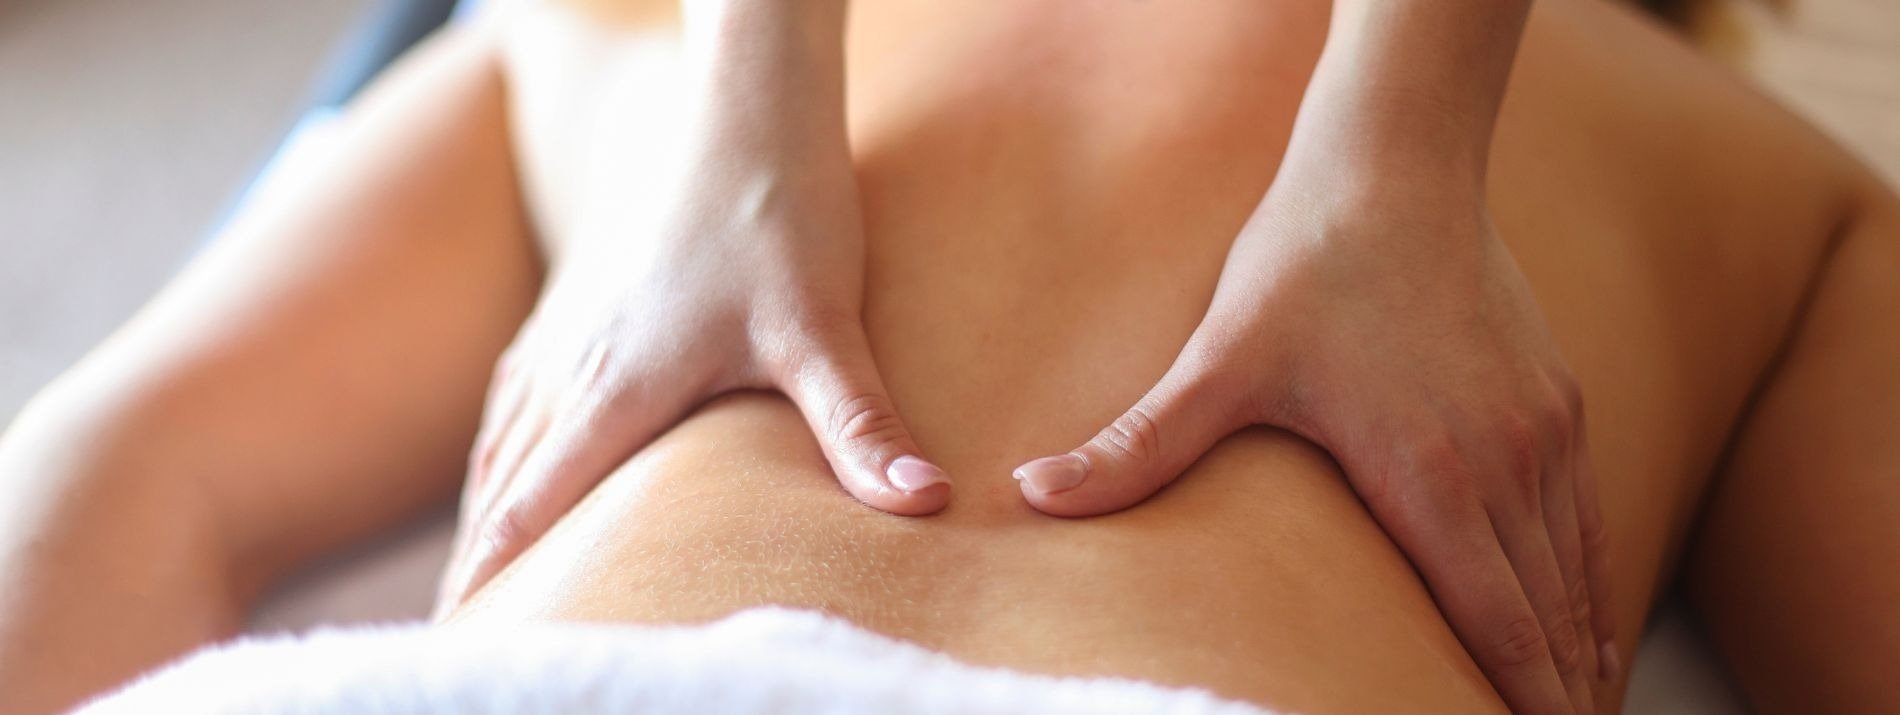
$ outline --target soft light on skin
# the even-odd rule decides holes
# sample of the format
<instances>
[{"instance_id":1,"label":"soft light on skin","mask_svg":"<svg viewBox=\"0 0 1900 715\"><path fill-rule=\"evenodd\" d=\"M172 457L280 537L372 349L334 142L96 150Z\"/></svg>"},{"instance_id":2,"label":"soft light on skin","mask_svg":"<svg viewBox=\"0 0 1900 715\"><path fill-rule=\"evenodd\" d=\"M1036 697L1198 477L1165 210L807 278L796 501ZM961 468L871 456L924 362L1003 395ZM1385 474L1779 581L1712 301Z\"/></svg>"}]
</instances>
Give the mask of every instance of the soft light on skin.
<instances>
[{"instance_id":1,"label":"soft light on skin","mask_svg":"<svg viewBox=\"0 0 1900 715\"><path fill-rule=\"evenodd\" d=\"M1506 701L1519 710L1593 712L1596 688L1619 677L1605 549L1594 478L1584 444L1581 394L1517 265L1493 228L1486 203L1486 173L1494 125L1530 6L1529 0L1346 0L1335 4L1327 43L1307 88L1279 174L1235 242L1206 318L1167 373L1136 404L1071 453L1030 460L1014 471L1031 506L1057 516L1091 516L1127 509L1164 487L1223 437L1249 425L1266 424L1299 433L1332 451L1367 504L1427 581L1450 623Z\"/></svg>"}]
</instances>

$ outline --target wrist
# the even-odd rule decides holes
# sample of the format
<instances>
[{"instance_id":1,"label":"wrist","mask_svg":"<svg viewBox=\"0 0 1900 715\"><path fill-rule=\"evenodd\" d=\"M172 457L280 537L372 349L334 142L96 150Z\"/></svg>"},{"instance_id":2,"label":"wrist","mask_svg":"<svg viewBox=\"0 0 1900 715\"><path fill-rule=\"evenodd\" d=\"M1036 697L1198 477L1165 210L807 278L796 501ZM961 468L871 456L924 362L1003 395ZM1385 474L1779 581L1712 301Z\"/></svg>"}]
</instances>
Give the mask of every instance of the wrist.
<instances>
[{"instance_id":1,"label":"wrist","mask_svg":"<svg viewBox=\"0 0 1900 715\"><path fill-rule=\"evenodd\" d=\"M1256 215L1273 218L1273 225L1295 216L1329 227L1401 224L1418 229L1473 225L1484 220L1488 212L1485 189L1482 178L1450 177L1461 170L1435 170L1424 165L1385 161L1378 163L1306 160L1282 165Z\"/></svg>"},{"instance_id":2,"label":"wrist","mask_svg":"<svg viewBox=\"0 0 1900 715\"><path fill-rule=\"evenodd\" d=\"M1331 170L1362 174L1367 182L1393 178L1406 185L1426 181L1457 185L1456 190L1481 192L1494 127L1529 4L1528 0L1359 0L1337 4L1327 43L1302 101L1286 160L1288 166L1323 165Z\"/></svg>"},{"instance_id":3,"label":"wrist","mask_svg":"<svg viewBox=\"0 0 1900 715\"><path fill-rule=\"evenodd\" d=\"M784 2L780 0L683 0L681 22L687 47L696 60L693 65L716 75L735 71L743 76L768 75L782 71L792 73L837 61L841 70L843 33L847 7L845 0L814 0L810 2Z\"/></svg>"},{"instance_id":4,"label":"wrist","mask_svg":"<svg viewBox=\"0 0 1900 715\"><path fill-rule=\"evenodd\" d=\"M1295 130L1274 184L1309 184L1352 195L1370 194L1381 196L1402 192L1451 199L1466 197L1479 200L1485 192L1489 154L1489 134L1478 135L1422 115L1371 118L1362 115L1323 120L1324 125L1309 131Z\"/></svg>"},{"instance_id":5,"label":"wrist","mask_svg":"<svg viewBox=\"0 0 1900 715\"><path fill-rule=\"evenodd\" d=\"M841 0L787 3L780 0L687 0L683 5L689 70L693 75L688 107L706 142L729 154L755 156L771 163L780 157L845 151L843 28L845 3Z\"/></svg>"},{"instance_id":6,"label":"wrist","mask_svg":"<svg viewBox=\"0 0 1900 715\"><path fill-rule=\"evenodd\" d=\"M1355 201L1425 200L1451 203L1482 202L1486 189L1490 138L1427 116L1406 115L1374 117L1348 111L1341 117L1322 116L1310 123L1304 114L1294 132L1273 183L1274 189L1297 188Z\"/></svg>"}]
</instances>

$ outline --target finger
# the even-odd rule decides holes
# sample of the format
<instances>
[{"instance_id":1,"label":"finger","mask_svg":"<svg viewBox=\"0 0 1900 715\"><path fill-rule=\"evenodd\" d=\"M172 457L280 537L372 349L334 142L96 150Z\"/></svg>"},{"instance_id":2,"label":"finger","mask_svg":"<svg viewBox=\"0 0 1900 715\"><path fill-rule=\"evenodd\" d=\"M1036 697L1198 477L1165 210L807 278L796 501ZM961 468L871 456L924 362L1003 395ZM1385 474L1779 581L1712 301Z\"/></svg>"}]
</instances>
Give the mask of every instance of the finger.
<instances>
[{"instance_id":1,"label":"finger","mask_svg":"<svg viewBox=\"0 0 1900 715\"><path fill-rule=\"evenodd\" d=\"M801 411L843 488L867 506L900 515L927 515L941 510L949 504L951 485L945 472L924 458L890 398L861 330L853 326L824 337L805 349L779 385Z\"/></svg>"},{"instance_id":2,"label":"finger","mask_svg":"<svg viewBox=\"0 0 1900 715\"><path fill-rule=\"evenodd\" d=\"M531 380L516 379L491 387L491 394L468 466L468 476L464 485L461 512L463 517L471 516L484 489L492 484L501 472L497 469L506 453L510 467L517 464L526 444L532 444L532 435L514 434L530 421L523 419L532 401ZM522 443L524 437L531 439Z\"/></svg>"},{"instance_id":3,"label":"finger","mask_svg":"<svg viewBox=\"0 0 1900 715\"><path fill-rule=\"evenodd\" d=\"M1562 712L1573 708L1562 680L1558 676L1543 627L1476 496L1461 496L1457 490L1420 488L1407 498L1369 503L1379 520L1422 576L1446 620L1506 704L1515 712ZM1422 485L1440 482L1439 475L1399 474L1393 483ZM1398 505L1396 509L1379 509L1383 502ZM1349 472L1359 467L1348 464Z\"/></svg>"},{"instance_id":4,"label":"finger","mask_svg":"<svg viewBox=\"0 0 1900 715\"><path fill-rule=\"evenodd\" d=\"M455 544L439 585L436 616L444 616L465 598L468 592L468 574L472 567L484 515L490 512L496 499L514 477L532 449L542 440L550 424L549 411L530 387L523 396L517 415L503 428L493 452L471 484L465 484Z\"/></svg>"},{"instance_id":5,"label":"finger","mask_svg":"<svg viewBox=\"0 0 1900 715\"><path fill-rule=\"evenodd\" d=\"M1545 467L1542 485L1542 507L1549 540L1557 557L1559 570L1565 586L1572 626L1578 637L1578 672L1588 680L1596 680L1601 669L1599 661L1599 640L1593 629L1592 607L1576 506L1577 491L1574 487L1575 458L1567 444L1566 449L1553 452Z\"/></svg>"},{"instance_id":6,"label":"finger","mask_svg":"<svg viewBox=\"0 0 1900 715\"><path fill-rule=\"evenodd\" d=\"M1169 483L1220 440L1245 424L1236 390L1220 389L1205 360L1183 358L1143 397L1089 441L1069 453L1032 460L1014 471L1026 499L1039 511L1058 516L1090 516L1121 510L1144 500Z\"/></svg>"},{"instance_id":7,"label":"finger","mask_svg":"<svg viewBox=\"0 0 1900 715\"><path fill-rule=\"evenodd\" d=\"M1573 618L1572 604L1559 564L1557 553L1550 540L1550 529L1542 515L1541 508L1503 507L1495 504L1491 511L1496 535L1507 559L1518 576L1523 591L1544 632L1550 662L1561 680L1575 713L1591 713L1595 712L1590 682L1581 666L1581 640Z\"/></svg>"},{"instance_id":8,"label":"finger","mask_svg":"<svg viewBox=\"0 0 1900 715\"><path fill-rule=\"evenodd\" d=\"M438 617L445 616L473 592L472 575L483 555L482 541L487 517L495 511L498 500L520 473L520 469L549 431L551 422L546 409L528 406L506 431L491 467L478 483L465 488L457 532L457 542L439 588L436 608Z\"/></svg>"},{"instance_id":9,"label":"finger","mask_svg":"<svg viewBox=\"0 0 1900 715\"><path fill-rule=\"evenodd\" d=\"M479 501L486 487L496 478L494 468L501 446L518 423L526 405L529 381L524 379L503 379L499 377L490 387L481 425L472 449L458 509L458 517L448 558L439 581L432 620L440 621L454 604L455 578L462 568L473 529L471 525L483 506Z\"/></svg>"},{"instance_id":10,"label":"finger","mask_svg":"<svg viewBox=\"0 0 1900 715\"><path fill-rule=\"evenodd\" d=\"M464 516L478 520L492 505L497 497L517 474L535 447L542 441L553 422L553 409L545 398L531 390L523 399L524 403L520 413L503 434L493 457L472 493L472 511L465 511Z\"/></svg>"},{"instance_id":11,"label":"finger","mask_svg":"<svg viewBox=\"0 0 1900 715\"><path fill-rule=\"evenodd\" d=\"M569 416L547 430L517 471L496 488L494 498L476 519L465 567L452 592L457 603L471 595L536 541L610 472L680 419L700 393L695 382L652 380L630 385L612 399L626 408L603 403L563 411Z\"/></svg>"},{"instance_id":12,"label":"finger","mask_svg":"<svg viewBox=\"0 0 1900 715\"><path fill-rule=\"evenodd\" d=\"M1600 513L1599 494L1585 428L1580 419L1574 444L1576 507L1585 573L1590 594L1592 629L1598 638L1598 676L1604 680L1615 681L1622 677L1621 655L1617 647L1615 608L1612 587L1607 532Z\"/></svg>"}]
</instances>

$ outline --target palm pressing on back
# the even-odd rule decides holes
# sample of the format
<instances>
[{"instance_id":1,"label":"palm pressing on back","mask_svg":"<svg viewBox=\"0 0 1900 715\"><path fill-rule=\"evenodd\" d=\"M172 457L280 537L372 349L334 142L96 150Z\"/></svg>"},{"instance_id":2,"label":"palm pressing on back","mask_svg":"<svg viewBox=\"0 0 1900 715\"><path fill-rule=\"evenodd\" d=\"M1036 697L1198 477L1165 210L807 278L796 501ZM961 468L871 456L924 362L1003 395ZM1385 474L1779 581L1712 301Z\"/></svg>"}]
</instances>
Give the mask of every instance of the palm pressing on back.
<instances>
[{"instance_id":1,"label":"palm pressing on back","mask_svg":"<svg viewBox=\"0 0 1900 715\"><path fill-rule=\"evenodd\" d=\"M1051 514L1081 516L1127 508L1168 483L1221 437L1256 422L1291 428L1333 451L1363 501L1424 577L1447 619L1508 704L1536 712L1595 709L1594 683L1616 671L1605 549L1576 387L1515 264L1489 224L1483 201L1483 171L1490 129L1528 3L1488 0L1342 1L1281 173L1230 254L1209 312L1174 366L1128 413L1072 453L1030 462L1017 472L1030 503ZM460 601L516 556L612 469L706 398L735 388L779 388L799 404L845 489L870 506L901 514L930 514L949 503L948 480L918 454L878 379L860 323L863 241L842 116L842 0L794 4L765 0L686 3L690 61L700 72L693 134L682 144L665 210L585 231L552 275L549 292L499 367L464 501L464 531L444 587L444 606Z\"/></svg>"},{"instance_id":2,"label":"palm pressing on back","mask_svg":"<svg viewBox=\"0 0 1900 715\"><path fill-rule=\"evenodd\" d=\"M1232 247L1208 312L1171 368L1145 396L1088 442L1065 454L1033 460L1015 471L1028 501L1043 512L1069 517L1101 514L1133 506L1172 480L1223 437L1251 424L1275 425L1306 436L1334 454L1363 503L1417 569L1450 625L1507 703L1525 712L1590 712L1618 669L1604 534L1584 432L1581 397L1521 273L1491 225L1484 202L1484 172L1491 130L1528 3L1369 0L1336 4L1332 36L1304 99L1285 160L1267 195Z\"/></svg>"},{"instance_id":3,"label":"palm pressing on back","mask_svg":"<svg viewBox=\"0 0 1900 715\"><path fill-rule=\"evenodd\" d=\"M1510 703L1554 703L1588 711L1585 663L1596 658L1598 634L1610 635L1609 608L1590 609L1607 579L1588 549L1600 551L1601 534L1576 388L1516 267L1476 202L1467 199L1463 209L1418 197L1420 214L1372 198L1314 198L1276 190L1235 245L1207 315L1169 371L1126 414L1070 453L1032 461L1018 470L1026 498L1042 512L1084 517L1128 508L1174 479L1220 439L1250 424L1278 425L1308 437L1333 452L1360 498L1428 582L1441 610Z\"/></svg>"},{"instance_id":4,"label":"palm pressing on back","mask_svg":"<svg viewBox=\"0 0 1900 715\"><path fill-rule=\"evenodd\" d=\"M533 542L612 470L705 399L739 388L778 389L799 405L845 490L869 506L905 516L933 513L948 504L950 486L942 471L924 459L897 416L871 357L860 319L864 256L858 195L845 137L842 88L843 2L804 3L795 9L774 0L735 0L688 7L688 63L696 71L689 133L677 148L662 198L634 211L610 201L584 217L580 232L551 274L548 291L498 366L464 494L462 530L438 608L458 604Z\"/></svg>"}]
</instances>

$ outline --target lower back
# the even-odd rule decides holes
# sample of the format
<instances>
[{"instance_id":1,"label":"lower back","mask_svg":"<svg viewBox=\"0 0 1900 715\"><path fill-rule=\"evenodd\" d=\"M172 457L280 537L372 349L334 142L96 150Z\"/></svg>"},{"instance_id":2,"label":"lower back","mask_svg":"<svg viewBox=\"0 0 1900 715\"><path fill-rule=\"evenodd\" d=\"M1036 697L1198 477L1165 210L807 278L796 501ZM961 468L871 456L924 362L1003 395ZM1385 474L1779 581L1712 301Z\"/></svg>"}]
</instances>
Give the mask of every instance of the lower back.
<instances>
[{"instance_id":1,"label":"lower back","mask_svg":"<svg viewBox=\"0 0 1900 715\"><path fill-rule=\"evenodd\" d=\"M1474 710L1492 701L1488 687L1444 623L1408 566L1355 500L1323 453L1287 434L1258 428L1231 437L1173 486L1136 509L1083 521L1043 516L1024 505L1006 469L964 460L945 460L957 484L956 500L946 512L927 518L898 517L863 507L840 490L795 409L777 396L749 392L711 403L620 469L536 546L475 599L458 619L701 622L764 603L819 609L969 661L1041 673L1126 676L1170 685L1196 686L1281 709Z\"/></svg>"},{"instance_id":2,"label":"lower back","mask_svg":"<svg viewBox=\"0 0 1900 715\"><path fill-rule=\"evenodd\" d=\"M1153 499L1118 515L1062 521L1030 510L1008 472L1025 459L1074 447L1126 408L1166 369L1205 309L1231 241L1269 185L1325 28L1324 5L1236 1L1043 6L1018 3L859 3L852 27L851 128L867 218L866 324L892 395L926 452L956 482L953 506L933 518L901 518L866 509L840 490L797 413L779 397L747 393L712 403L633 459L470 605L462 619L702 621L768 602L821 609L974 662L1048 673L1117 675L1198 687L1288 710L1465 711L1500 707L1404 559L1362 508L1324 452L1285 433L1259 428L1234 435ZM1774 258L1772 238L1823 231L1828 194L1846 171L1797 126L1696 69L1632 77L1621 57L1683 60L1600 4L1573 2L1541 5L1529 32L1493 162L1493 211L1584 378L1622 364L1627 384L1666 384L1692 359L1698 327L1722 334L1740 358L1682 376L1681 397L1622 406L1619 392L1592 399L1631 420L1604 432L1606 483L1680 465L1706 472L1696 450L1719 443L1729 424L1702 414L1748 389L1782 322L1761 309L1687 321L1662 288L1695 269L1711 281ZM1783 138L1800 161L1741 153L1694 165L1721 137L1657 141L1657 122L1689 123L1728 113L1739 136ZM1641 552L1619 561L1633 573L1658 573L1671 515L1622 542ZM1803 193L1749 206L1720 205L1772 166ZM560 153L590 148L528 139L525 163L547 167L584 164ZM618 57L663 66L666 53L629 44ZM1622 431L1680 435L1667 445L1617 440ZM533 194L562 196L558 173L548 169ZM1637 337L1617 346L1577 342L1618 330ZM665 111L664 82L655 79L648 107ZM1784 291L1774 284L1753 292L1766 306ZM1594 294L1607 279L1642 289Z\"/></svg>"}]
</instances>

